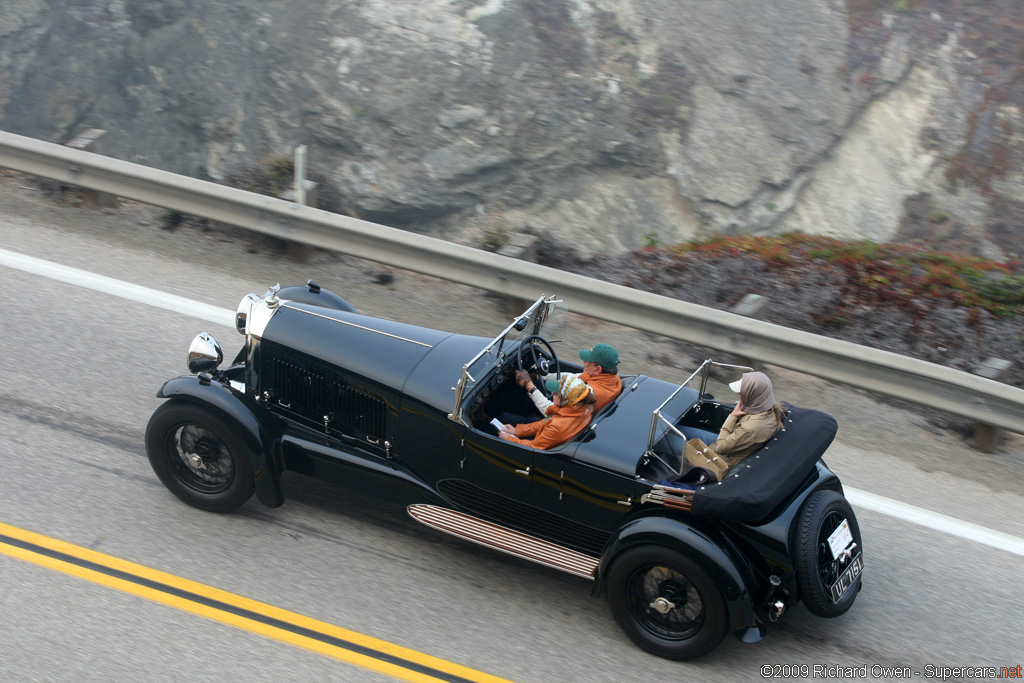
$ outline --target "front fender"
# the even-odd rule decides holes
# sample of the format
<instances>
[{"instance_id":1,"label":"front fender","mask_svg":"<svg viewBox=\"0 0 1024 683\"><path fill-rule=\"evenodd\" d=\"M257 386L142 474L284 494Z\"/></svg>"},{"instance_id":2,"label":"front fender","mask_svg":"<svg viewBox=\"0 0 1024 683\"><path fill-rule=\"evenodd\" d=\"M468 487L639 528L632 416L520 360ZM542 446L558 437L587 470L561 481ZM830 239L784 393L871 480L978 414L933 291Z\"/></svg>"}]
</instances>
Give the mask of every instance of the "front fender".
<instances>
[{"instance_id":1,"label":"front fender","mask_svg":"<svg viewBox=\"0 0 1024 683\"><path fill-rule=\"evenodd\" d=\"M764 637L766 628L754 613L751 591L737 563L726 549L729 544L721 533L712 528L699 527L677 518L664 515L658 511L652 511L627 521L608 542L602 555L594 588L595 598L603 590L608 569L617 556L625 550L638 545L659 545L676 549L701 564L719 587L726 602L732 632L746 642L754 642Z\"/></svg>"},{"instance_id":2,"label":"front fender","mask_svg":"<svg viewBox=\"0 0 1024 683\"><path fill-rule=\"evenodd\" d=\"M197 376L187 375L168 380L157 393L158 398L185 400L198 404L234 424L247 448L255 475L255 487L258 499L269 507L279 507L284 501L279 478L280 469L274 451L277 441L267 430L255 413L264 411L257 405L250 405L229 388L215 381L206 381Z\"/></svg>"}]
</instances>

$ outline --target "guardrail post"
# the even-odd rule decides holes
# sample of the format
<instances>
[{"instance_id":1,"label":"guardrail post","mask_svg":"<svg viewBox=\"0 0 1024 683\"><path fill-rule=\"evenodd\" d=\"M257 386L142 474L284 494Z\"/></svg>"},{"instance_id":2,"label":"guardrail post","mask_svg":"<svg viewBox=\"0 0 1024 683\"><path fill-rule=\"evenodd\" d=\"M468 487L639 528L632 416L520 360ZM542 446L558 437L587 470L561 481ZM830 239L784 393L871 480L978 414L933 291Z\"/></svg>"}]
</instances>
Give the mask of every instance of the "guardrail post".
<instances>
[{"instance_id":1,"label":"guardrail post","mask_svg":"<svg viewBox=\"0 0 1024 683\"><path fill-rule=\"evenodd\" d=\"M105 156L109 156L109 146L106 130L91 128L83 131L71 140L65 143L67 147L91 152ZM107 193L89 189L79 188L83 201L87 204L98 207L105 207L113 204L113 196Z\"/></svg>"},{"instance_id":2,"label":"guardrail post","mask_svg":"<svg viewBox=\"0 0 1024 683\"><path fill-rule=\"evenodd\" d=\"M306 179L307 153L308 149L306 145L298 145L294 151L294 180L293 187L280 195L281 199L316 208L318 199L317 194L318 184ZM305 243L287 242L286 254L290 258L303 263L307 261L312 251L311 246Z\"/></svg>"},{"instance_id":3,"label":"guardrail post","mask_svg":"<svg viewBox=\"0 0 1024 683\"><path fill-rule=\"evenodd\" d=\"M499 248L496 253L500 255L531 262L536 261L537 236L524 233L514 233L506 244ZM520 315L534 301L513 297L506 297L506 310L508 315L513 316Z\"/></svg>"},{"instance_id":4,"label":"guardrail post","mask_svg":"<svg viewBox=\"0 0 1024 683\"><path fill-rule=\"evenodd\" d=\"M997 427L979 422L975 422L973 430L974 445L978 448L990 452L996 451L1001 441L1001 431ZM980 363L972 370L973 374L997 381L1003 381L1011 366L1011 361L993 357L989 357Z\"/></svg>"},{"instance_id":5,"label":"guardrail post","mask_svg":"<svg viewBox=\"0 0 1024 683\"><path fill-rule=\"evenodd\" d=\"M730 312L739 315L757 320L764 320L767 307L770 302L769 298L753 293L748 293L737 303L730 310ZM746 365L758 371L763 369L757 360L742 355L738 357L737 364L742 365Z\"/></svg>"}]
</instances>

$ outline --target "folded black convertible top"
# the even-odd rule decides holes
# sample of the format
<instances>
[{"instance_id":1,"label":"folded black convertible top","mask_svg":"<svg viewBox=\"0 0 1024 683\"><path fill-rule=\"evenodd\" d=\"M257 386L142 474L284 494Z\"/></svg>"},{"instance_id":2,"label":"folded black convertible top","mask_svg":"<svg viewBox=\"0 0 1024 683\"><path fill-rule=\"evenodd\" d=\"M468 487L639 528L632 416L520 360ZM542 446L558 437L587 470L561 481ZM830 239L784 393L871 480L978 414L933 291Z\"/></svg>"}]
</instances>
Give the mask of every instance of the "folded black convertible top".
<instances>
[{"instance_id":1,"label":"folded black convertible top","mask_svg":"<svg viewBox=\"0 0 1024 683\"><path fill-rule=\"evenodd\" d=\"M761 522L808 476L833 440L837 430L836 419L825 413L810 409L790 407L783 427L766 445L733 467L723 481L716 484L697 487L694 492L691 512L696 515L715 520L755 524Z\"/></svg>"}]
</instances>

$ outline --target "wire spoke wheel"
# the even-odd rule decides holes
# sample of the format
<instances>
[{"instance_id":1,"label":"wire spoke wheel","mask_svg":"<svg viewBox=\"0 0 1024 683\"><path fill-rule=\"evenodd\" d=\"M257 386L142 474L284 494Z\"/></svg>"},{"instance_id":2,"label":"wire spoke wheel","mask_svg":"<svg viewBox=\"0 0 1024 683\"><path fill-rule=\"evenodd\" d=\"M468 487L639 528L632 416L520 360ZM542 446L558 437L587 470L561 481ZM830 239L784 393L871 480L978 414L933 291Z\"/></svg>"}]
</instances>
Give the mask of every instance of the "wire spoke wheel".
<instances>
[{"instance_id":1,"label":"wire spoke wheel","mask_svg":"<svg viewBox=\"0 0 1024 683\"><path fill-rule=\"evenodd\" d=\"M160 406L151 417L146 434L146 449L151 466L164 485L181 500L197 508L215 512L226 512L236 509L247 501L256 489L252 461L252 454L246 447L237 424L219 416L198 404L180 400L171 400Z\"/></svg>"},{"instance_id":2,"label":"wire spoke wheel","mask_svg":"<svg viewBox=\"0 0 1024 683\"><path fill-rule=\"evenodd\" d=\"M177 454L177 459L172 465L172 469L185 485L203 494L216 494L229 489L234 475L234 466L230 451L218 434L198 424L186 424L168 434L168 451Z\"/></svg>"},{"instance_id":3,"label":"wire spoke wheel","mask_svg":"<svg viewBox=\"0 0 1024 683\"><path fill-rule=\"evenodd\" d=\"M828 540L830 535L839 527L843 520L842 514L831 510L823 519L819 530L817 542L817 565L822 584L830 587L838 578L840 573L839 569L840 565L839 561L833 558Z\"/></svg>"},{"instance_id":4,"label":"wire spoke wheel","mask_svg":"<svg viewBox=\"0 0 1024 683\"><path fill-rule=\"evenodd\" d=\"M637 621L646 629L668 640L685 640L698 631L703 623L704 609L700 595L693 583L680 573L666 566L649 566L634 572L627 582L627 599Z\"/></svg>"},{"instance_id":5,"label":"wire spoke wheel","mask_svg":"<svg viewBox=\"0 0 1024 683\"><path fill-rule=\"evenodd\" d=\"M720 589L705 569L691 557L677 550L657 545L642 545L625 550L611 563L607 580L609 606L616 621L633 642L648 652L673 660L685 660L700 656L715 648L725 635L728 625L728 614Z\"/></svg>"}]
</instances>

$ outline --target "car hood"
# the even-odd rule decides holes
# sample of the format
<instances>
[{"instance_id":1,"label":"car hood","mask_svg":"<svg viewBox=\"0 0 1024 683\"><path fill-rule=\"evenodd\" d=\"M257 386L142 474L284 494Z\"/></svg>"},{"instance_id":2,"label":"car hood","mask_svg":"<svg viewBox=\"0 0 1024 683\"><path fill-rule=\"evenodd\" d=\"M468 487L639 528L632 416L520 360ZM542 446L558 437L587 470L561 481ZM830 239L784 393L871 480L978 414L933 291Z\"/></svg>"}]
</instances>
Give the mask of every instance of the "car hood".
<instances>
[{"instance_id":1,"label":"car hood","mask_svg":"<svg viewBox=\"0 0 1024 683\"><path fill-rule=\"evenodd\" d=\"M453 386L458 382L463 365L481 350L490 340L486 338L461 335L360 314L289 301L282 302L262 331L261 338L346 370L428 404L440 411L449 412L454 404Z\"/></svg>"}]
</instances>

